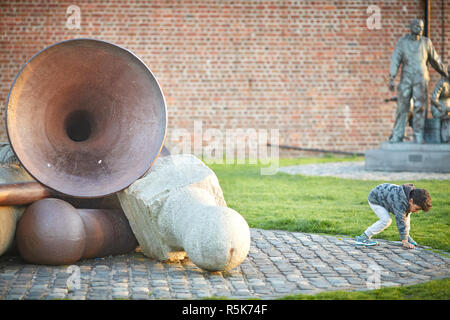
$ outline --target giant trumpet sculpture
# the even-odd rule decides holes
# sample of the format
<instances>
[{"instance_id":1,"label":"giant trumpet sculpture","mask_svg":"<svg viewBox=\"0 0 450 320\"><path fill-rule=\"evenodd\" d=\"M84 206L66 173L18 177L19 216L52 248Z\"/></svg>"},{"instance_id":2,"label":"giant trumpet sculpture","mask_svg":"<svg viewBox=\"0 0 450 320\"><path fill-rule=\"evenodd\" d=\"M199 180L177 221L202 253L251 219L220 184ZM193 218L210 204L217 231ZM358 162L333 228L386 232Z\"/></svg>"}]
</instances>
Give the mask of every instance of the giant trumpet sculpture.
<instances>
[{"instance_id":1,"label":"giant trumpet sculpture","mask_svg":"<svg viewBox=\"0 0 450 320\"><path fill-rule=\"evenodd\" d=\"M86 258L126 252L136 247L137 242L116 199L117 205L111 204L107 196L112 195L128 186L147 172L161 151L165 137L167 118L164 96L156 79L144 63L131 52L108 42L90 39L76 39L57 43L37 53L20 70L11 87L7 102L6 126L11 147L23 167L36 181L0 184L0 206L17 206L33 203L18 222L17 245L23 258L32 263L55 264L73 263L81 257ZM38 205L35 201L51 197L67 200L78 208L90 210L76 210L63 200L49 199ZM0 208L16 214L6 207ZM78 230L80 234L68 235Z\"/></svg>"}]
</instances>

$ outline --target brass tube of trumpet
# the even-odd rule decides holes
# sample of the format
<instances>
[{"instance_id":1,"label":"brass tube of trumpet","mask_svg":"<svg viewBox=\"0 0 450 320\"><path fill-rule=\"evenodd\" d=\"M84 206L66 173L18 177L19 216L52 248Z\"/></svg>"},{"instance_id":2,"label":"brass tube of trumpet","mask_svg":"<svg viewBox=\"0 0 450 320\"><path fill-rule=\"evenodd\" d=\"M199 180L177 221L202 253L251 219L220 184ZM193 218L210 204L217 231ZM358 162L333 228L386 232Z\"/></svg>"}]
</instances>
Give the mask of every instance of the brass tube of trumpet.
<instances>
[{"instance_id":1,"label":"brass tube of trumpet","mask_svg":"<svg viewBox=\"0 0 450 320\"><path fill-rule=\"evenodd\" d=\"M25 183L0 184L0 206L23 205L30 204L38 200L50 197L52 196L52 193L45 187L41 184L37 182L23 182Z\"/></svg>"}]
</instances>

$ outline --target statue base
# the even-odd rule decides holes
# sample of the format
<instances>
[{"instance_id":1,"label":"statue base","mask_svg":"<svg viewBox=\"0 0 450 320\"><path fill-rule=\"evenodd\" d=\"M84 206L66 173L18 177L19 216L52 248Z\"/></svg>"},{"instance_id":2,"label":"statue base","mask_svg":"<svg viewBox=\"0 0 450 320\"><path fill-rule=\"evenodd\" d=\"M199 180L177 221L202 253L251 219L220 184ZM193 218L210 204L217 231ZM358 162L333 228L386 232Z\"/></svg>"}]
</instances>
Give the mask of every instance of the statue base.
<instances>
[{"instance_id":1,"label":"statue base","mask_svg":"<svg viewBox=\"0 0 450 320\"><path fill-rule=\"evenodd\" d=\"M365 169L377 171L391 171L396 172L400 171L415 172L433 172L450 173L450 144L446 143L438 144L418 144L410 142L395 143L383 142L379 149L366 150L365 155Z\"/></svg>"}]
</instances>

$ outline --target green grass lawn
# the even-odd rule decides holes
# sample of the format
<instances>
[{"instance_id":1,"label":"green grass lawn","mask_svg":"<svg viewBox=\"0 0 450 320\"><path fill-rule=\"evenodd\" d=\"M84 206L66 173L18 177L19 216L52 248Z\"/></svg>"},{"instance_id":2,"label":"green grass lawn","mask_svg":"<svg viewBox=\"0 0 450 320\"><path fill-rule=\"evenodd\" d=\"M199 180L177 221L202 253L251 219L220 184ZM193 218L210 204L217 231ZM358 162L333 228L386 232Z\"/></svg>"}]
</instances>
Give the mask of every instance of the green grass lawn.
<instances>
[{"instance_id":1,"label":"green grass lawn","mask_svg":"<svg viewBox=\"0 0 450 320\"><path fill-rule=\"evenodd\" d=\"M333 291L320 293L313 295L301 294L285 296L281 299L286 300L448 300L449 298L450 278L439 280L434 280L424 283L408 286L403 286L384 288L375 290L359 291Z\"/></svg>"},{"instance_id":2,"label":"green grass lawn","mask_svg":"<svg viewBox=\"0 0 450 320\"><path fill-rule=\"evenodd\" d=\"M368 181L327 177L316 177L278 173L274 175L260 175L260 166L247 164L234 165L226 164L209 164L217 175L225 196L228 206L239 212L252 228L272 229L347 236L352 237L362 233L366 228L378 219L369 207L367 200L369 191L377 185L386 181ZM416 187L427 189L431 194L433 207L428 213L420 212L412 214L410 235L420 244L443 250L450 251L450 181L423 180L421 181L391 181L396 184L413 183ZM324 157L325 158L287 159L280 159L280 166L311 163L355 160L362 160L362 158ZM395 222L387 229L373 238L400 240Z\"/></svg>"},{"instance_id":3,"label":"green grass lawn","mask_svg":"<svg viewBox=\"0 0 450 320\"><path fill-rule=\"evenodd\" d=\"M412 285L381 288L376 290L354 291L331 291L314 294L299 294L289 295L282 297L276 300L449 300L450 277L445 279L428 281L429 282ZM224 300L228 299L227 297L215 296L206 298L208 300Z\"/></svg>"}]
</instances>

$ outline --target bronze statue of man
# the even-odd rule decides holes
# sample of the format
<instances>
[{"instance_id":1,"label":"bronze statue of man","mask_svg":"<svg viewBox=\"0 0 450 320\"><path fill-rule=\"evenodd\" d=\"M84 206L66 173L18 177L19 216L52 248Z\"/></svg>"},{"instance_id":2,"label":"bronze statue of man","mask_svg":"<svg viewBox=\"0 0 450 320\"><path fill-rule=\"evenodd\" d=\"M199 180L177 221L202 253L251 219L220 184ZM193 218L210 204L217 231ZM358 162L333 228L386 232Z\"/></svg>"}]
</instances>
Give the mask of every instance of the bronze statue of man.
<instances>
[{"instance_id":1,"label":"bronze statue of man","mask_svg":"<svg viewBox=\"0 0 450 320\"><path fill-rule=\"evenodd\" d=\"M428 89L429 75L427 65L428 61L435 70L445 77L448 77L447 68L441 61L439 56L433 47L431 40L423 36L424 22L419 19L413 19L410 24L411 33L400 38L397 43L393 54L390 66L390 73L389 90L395 91L394 80L401 64L402 68L400 83L397 88L397 107L393 131L389 141L393 143L402 142L407 121L411 97L413 100L413 121L412 126L413 130L414 142L419 143L424 143L424 128L428 105L427 101L428 97Z\"/></svg>"}]
</instances>

